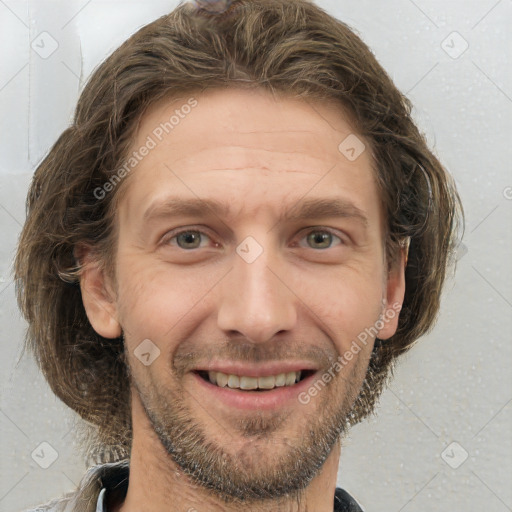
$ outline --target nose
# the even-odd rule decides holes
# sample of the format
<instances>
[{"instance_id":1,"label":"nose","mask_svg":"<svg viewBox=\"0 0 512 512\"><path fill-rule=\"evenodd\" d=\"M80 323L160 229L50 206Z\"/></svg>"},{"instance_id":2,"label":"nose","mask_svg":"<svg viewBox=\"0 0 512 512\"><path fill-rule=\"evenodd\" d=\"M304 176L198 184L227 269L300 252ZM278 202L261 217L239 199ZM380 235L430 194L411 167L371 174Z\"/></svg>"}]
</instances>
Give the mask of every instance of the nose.
<instances>
[{"instance_id":1,"label":"nose","mask_svg":"<svg viewBox=\"0 0 512 512\"><path fill-rule=\"evenodd\" d=\"M271 258L268 251L264 250L254 261L248 262L238 254L234 254L234 267L222 281L220 291L221 295L217 321L219 329L223 330L226 336L238 333L254 343L263 343L269 340L281 331L291 330L297 323L297 297L286 281L286 275L276 258Z\"/></svg>"}]
</instances>

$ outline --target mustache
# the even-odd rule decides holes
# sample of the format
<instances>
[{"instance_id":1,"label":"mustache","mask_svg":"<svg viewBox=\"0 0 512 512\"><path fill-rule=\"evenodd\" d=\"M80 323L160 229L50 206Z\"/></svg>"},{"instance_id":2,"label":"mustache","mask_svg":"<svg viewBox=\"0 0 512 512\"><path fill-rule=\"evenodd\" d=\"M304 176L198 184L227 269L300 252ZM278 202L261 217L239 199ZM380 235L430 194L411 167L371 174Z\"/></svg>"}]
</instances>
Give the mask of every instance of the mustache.
<instances>
[{"instance_id":1,"label":"mustache","mask_svg":"<svg viewBox=\"0 0 512 512\"><path fill-rule=\"evenodd\" d=\"M245 339L241 341L230 339L225 339L219 342L207 343L197 341L185 340L179 344L173 356L173 366L176 373L180 376L202 364L215 360L226 360L236 363L266 363L283 361L308 360L321 368L330 366L337 359L339 354L332 343L312 344L310 340L308 342L279 340L262 343L254 343Z\"/></svg>"}]
</instances>

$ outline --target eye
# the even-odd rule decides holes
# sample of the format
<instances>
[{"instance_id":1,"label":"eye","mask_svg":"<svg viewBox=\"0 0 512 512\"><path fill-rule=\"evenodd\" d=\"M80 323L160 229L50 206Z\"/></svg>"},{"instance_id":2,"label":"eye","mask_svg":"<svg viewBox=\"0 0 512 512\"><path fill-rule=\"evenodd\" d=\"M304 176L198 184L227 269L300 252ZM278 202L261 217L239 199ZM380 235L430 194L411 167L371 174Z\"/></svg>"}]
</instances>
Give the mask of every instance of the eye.
<instances>
[{"instance_id":1,"label":"eye","mask_svg":"<svg viewBox=\"0 0 512 512\"><path fill-rule=\"evenodd\" d=\"M207 240L211 241L211 237L202 231L194 229L188 229L175 232L171 232L162 240L162 244L167 245L176 246L184 250L192 250L207 246ZM309 231L301 239L301 241L305 239L308 245L306 246L299 242L300 247L323 250L331 248L335 245L345 244L342 239L330 230L326 229L320 229L316 228ZM201 241L205 241L206 245L201 245ZM214 247L218 247L218 243L214 243Z\"/></svg>"},{"instance_id":2,"label":"eye","mask_svg":"<svg viewBox=\"0 0 512 512\"><path fill-rule=\"evenodd\" d=\"M201 247L201 238L211 239L208 235L201 231L197 230L188 229L173 234L173 236L167 236L162 242L163 244L176 245L180 248L185 250L196 249Z\"/></svg>"},{"instance_id":3,"label":"eye","mask_svg":"<svg viewBox=\"0 0 512 512\"><path fill-rule=\"evenodd\" d=\"M310 248L320 249L320 250L332 248L331 247L336 238L342 245L343 243L341 238L329 230L325 229L315 229L308 232L303 239L305 238Z\"/></svg>"}]
</instances>

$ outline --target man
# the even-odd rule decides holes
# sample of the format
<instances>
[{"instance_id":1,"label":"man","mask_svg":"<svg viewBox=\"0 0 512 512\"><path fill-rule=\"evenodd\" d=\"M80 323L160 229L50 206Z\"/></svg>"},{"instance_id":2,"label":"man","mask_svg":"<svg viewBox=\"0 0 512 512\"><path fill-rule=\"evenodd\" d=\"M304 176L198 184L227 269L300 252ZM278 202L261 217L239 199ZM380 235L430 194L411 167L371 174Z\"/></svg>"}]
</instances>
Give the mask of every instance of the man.
<instances>
[{"instance_id":1,"label":"man","mask_svg":"<svg viewBox=\"0 0 512 512\"><path fill-rule=\"evenodd\" d=\"M28 199L28 214L16 256L19 304L29 323L27 340L54 392L92 426L83 443L88 456L99 463L89 470L76 491L47 505L45 510L126 512L151 511L361 511L349 494L335 485L343 434L372 412L394 361L431 327L438 311L440 296L461 213L458 196L449 177L411 121L409 105L364 44L349 28L306 0L235 1L223 8L187 3L137 32L96 69L79 99L73 124L63 133L35 173Z\"/></svg>"}]
</instances>

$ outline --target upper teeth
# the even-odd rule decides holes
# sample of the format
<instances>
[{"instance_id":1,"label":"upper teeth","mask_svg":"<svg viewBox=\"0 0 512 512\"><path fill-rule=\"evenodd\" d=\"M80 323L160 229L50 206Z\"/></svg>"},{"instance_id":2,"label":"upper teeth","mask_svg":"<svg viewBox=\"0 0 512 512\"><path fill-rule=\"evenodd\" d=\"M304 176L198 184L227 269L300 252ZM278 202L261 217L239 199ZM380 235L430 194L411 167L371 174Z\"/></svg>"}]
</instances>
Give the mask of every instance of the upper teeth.
<instances>
[{"instance_id":1,"label":"upper teeth","mask_svg":"<svg viewBox=\"0 0 512 512\"><path fill-rule=\"evenodd\" d=\"M240 376L213 371L208 371L209 381L221 387L237 388L245 390L264 389L272 389L275 387L289 386L294 384L300 380L301 372L302 371L283 373L273 376L258 377Z\"/></svg>"}]
</instances>

